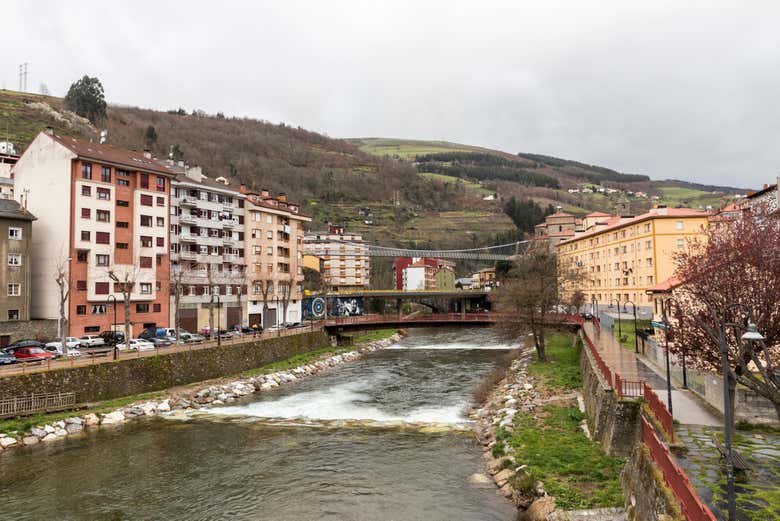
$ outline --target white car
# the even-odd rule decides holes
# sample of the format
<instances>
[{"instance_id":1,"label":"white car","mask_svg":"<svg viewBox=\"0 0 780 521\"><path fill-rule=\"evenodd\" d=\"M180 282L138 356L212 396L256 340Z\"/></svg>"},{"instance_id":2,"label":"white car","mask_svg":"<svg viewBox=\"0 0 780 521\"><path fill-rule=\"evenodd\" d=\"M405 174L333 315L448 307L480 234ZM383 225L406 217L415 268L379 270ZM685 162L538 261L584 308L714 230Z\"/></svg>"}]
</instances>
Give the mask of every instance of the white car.
<instances>
[{"instance_id":1,"label":"white car","mask_svg":"<svg viewBox=\"0 0 780 521\"><path fill-rule=\"evenodd\" d=\"M143 339L131 339L129 342L129 347L124 343L120 343L116 345L116 348L121 351L128 350L134 350L141 351L154 350L155 348L153 343Z\"/></svg>"},{"instance_id":2,"label":"white car","mask_svg":"<svg viewBox=\"0 0 780 521\"><path fill-rule=\"evenodd\" d=\"M99 336L90 335L86 335L81 337L78 339L81 346L86 348L104 346L105 342L103 338Z\"/></svg>"},{"instance_id":3,"label":"white car","mask_svg":"<svg viewBox=\"0 0 780 521\"><path fill-rule=\"evenodd\" d=\"M51 342L44 345L44 350L56 355L57 357L65 356L62 349L60 342ZM67 351L67 357L72 358L81 357L81 352L75 347L81 345L78 343L72 346L70 341L67 341L66 344L68 346Z\"/></svg>"},{"instance_id":4,"label":"white car","mask_svg":"<svg viewBox=\"0 0 780 521\"><path fill-rule=\"evenodd\" d=\"M66 337L66 345L69 349L73 349L78 347L82 344L78 337ZM45 344L45 347L49 348L50 347L55 348L57 352L62 352L62 343L59 339Z\"/></svg>"}]
</instances>

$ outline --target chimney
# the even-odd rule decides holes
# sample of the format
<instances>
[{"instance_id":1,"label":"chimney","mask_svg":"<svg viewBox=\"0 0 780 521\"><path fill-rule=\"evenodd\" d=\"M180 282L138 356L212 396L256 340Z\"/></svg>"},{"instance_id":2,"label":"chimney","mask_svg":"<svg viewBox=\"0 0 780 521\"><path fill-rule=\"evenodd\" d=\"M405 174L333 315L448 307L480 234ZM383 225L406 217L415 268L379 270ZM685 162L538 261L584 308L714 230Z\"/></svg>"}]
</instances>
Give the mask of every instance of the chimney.
<instances>
[{"instance_id":1,"label":"chimney","mask_svg":"<svg viewBox=\"0 0 780 521\"><path fill-rule=\"evenodd\" d=\"M282 193L279 193L278 198L279 202L286 202L286 195L284 192L280 192Z\"/></svg>"},{"instance_id":2,"label":"chimney","mask_svg":"<svg viewBox=\"0 0 780 521\"><path fill-rule=\"evenodd\" d=\"M269 197L269 192L267 189L263 188L262 190L261 188L261 197L265 198Z\"/></svg>"},{"instance_id":3,"label":"chimney","mask_svg":"<svg viewBox=\"0 0 780 521\"><path fill-rule=\"evenodd\" d=\"M152 159L152 155L150 150L148 149L144 149L143 152L144 157L147 159Z\"/></svg>"},{"instance_id":4,"label":"chimney","mask_svg":"<svg viewBox=\"0 0 780 521\"><path fill-rule=\"evenodd\" d=\"M243 194L245 194L247 193L247 189L245 184L243 183L241 183L239 188L239 192Z\"/></svg>"},{"instance_id":5,"label":"chimney","mask_svg":"<svg viewBox=\"0 0 780 521\"><path fill-rule=\"evenodd\" d=\"M49 136L54 135L54 130L52 126L47 126L45 131Z\"/></svg>"}]
</instances>

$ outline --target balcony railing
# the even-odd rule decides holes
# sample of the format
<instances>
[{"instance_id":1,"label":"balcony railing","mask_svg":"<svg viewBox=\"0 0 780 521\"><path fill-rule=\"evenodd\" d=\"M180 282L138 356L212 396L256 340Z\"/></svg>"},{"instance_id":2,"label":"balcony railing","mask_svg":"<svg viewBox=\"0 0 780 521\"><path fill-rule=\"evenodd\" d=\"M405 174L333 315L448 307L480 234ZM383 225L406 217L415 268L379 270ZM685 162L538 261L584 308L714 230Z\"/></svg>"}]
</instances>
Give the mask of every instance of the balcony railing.
<instances>
[{"instance_id":1,"label":"balcony railing","mask_svg":"<svg viewBox=\"0 0 780 521\"><path fill-rule=\"evenodd\" d=\"M183 214L177 217L179 217L179 222L181 223L196 224L197 222L197 218L195 217L196 216Z\"/></svg>"},{"instance_id":2,"label":"balcony railing","mask_svg":"<svg viewBox=\"0 0 780 521\"><path fill-rule=\"evenodd\" d=\"M198 200L194 198L188 197L184 196L186 197L181 198L178 205L183 206L193 207L197 206Z\"/></svg>"}]
</instances>

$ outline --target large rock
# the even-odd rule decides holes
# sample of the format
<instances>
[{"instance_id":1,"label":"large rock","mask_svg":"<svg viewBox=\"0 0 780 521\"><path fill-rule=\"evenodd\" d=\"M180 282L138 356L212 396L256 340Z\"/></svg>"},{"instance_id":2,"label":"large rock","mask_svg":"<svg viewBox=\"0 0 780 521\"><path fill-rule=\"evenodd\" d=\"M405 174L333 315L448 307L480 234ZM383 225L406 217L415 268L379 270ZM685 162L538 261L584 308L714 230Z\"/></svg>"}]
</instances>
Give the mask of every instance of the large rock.
<instances>
[{"instance_id":1,"label":"large rock","mask_svg":"<svg viewBox=\"0 0 780 521\"><path fill-rule=\"evenodd\" d=\"M126 419L124 413L120 410L103 415L101 421L101 425L111 425L123 423Z\"/></svg>"},{"instance_id":2,"label":"large rock","mask_svg":"<svg viewBox=\"0 0 780 521\"><path fill-rule=\"evenodd\" d=\"M158 404L156 408L157 412L169 412L171 409L170 405L168 400L164 400Z\"/></svg>"},{"instance_id":3,"label":"large rock","mask_svg":"<svg viewBox=\"0 0 780 521\"><path fill-rule=\"evenodd\" d=\"M75 434L81 432L84 428L82 424L70 423L71 424L66 424L65 431L69 434Z\"/></svg>"},{"instance_id":4,"label":"large rock","mask_svg":"<svg viewBox=\"0 0 780 521\"><path fill-rule=\"evenodd\" d=\"M31 431L31 435L37 437L37 438L41 438L47 435L49 433L40 427L34 427Z\"/></svg>"},{"instance_id":5,"label":"large rock","mask_svg":"<svg viewBox=\"0 0 780 521\"><path fill-rule=\"evenodd\" d=\"M546 521L547 517L555 510L555 502L553 498L549 496L535 500L525 513L525 519L528 521Z\"/></svg>"},{"instance_id":6,"label":"large rock","mask_svg":"<svg viewBox=\"0 0 780 521\"><path fill-rule=\"evenodd\" d=\"M55 440L59 439L54 433L50 433L45 436L45 437L41 439L41 441L46 442L54 441Z\"/></svg>"},{"instance_id":7,"label":"large rock","mask_svg":"<svg viewBox=\"0 0 780 521\"><path fill-rule=\"evenodd\" d=\"M58 437L63 437L68 435L68 433L64 428L60 428L58 426L55 430L54 435Z\"/></svg>"},{"instance_id":8,"label":"large rock","mask_svg":"<svg viewBox=\"0 0 780 521\"><path fill-rule=\"evenodd\" d=\"M81 425L85 422L84 421L81 417L70 417L65 419L65 424L76 424Z\"/></svg>"},{"instance_id":9,"label":"large rock","mask_svg":"<svg viewBox=\"0 0 780 521\"><path fill-rule=\"evenodd\" d=\"M495 474L494 478L496 482L499 487L503 487L507 482L515 473L509 469L505 469Z\"/></svg>"},{"instance_id":10,"label":"large rock","mask_svg":"<svg viewBox=\"0 0 780 521\"><path fill-rule=\"evenodd\" d=\"M97 425L101 422L100 421L97 415L93 413L89 413L85 415L84 414L83 421L84 419L84 424L88 426L93 426Z\"/></svg>"},{"instance_id":11,"label":"large rock","mask_svg":"<svg viewBox=\"0 0 780 521\"><path fill-rule=\"evenodd\" d=\"M17 444L17 439L6 436L2 436L4 437L0 437L0 446L4 449L6 448Z\"/></svg>"},{"instance_id":12,"label":"large rock","mask_svg":"<svg viewBox=\"0 0 780 521\"><path fill-rule=\"evenodd\" d=\"M39 443L40 441L39 437L32 435L28 436L26 436L22 439L22 443L27 446L30 445L34 445Z\"/></svg>"}]
</instances>

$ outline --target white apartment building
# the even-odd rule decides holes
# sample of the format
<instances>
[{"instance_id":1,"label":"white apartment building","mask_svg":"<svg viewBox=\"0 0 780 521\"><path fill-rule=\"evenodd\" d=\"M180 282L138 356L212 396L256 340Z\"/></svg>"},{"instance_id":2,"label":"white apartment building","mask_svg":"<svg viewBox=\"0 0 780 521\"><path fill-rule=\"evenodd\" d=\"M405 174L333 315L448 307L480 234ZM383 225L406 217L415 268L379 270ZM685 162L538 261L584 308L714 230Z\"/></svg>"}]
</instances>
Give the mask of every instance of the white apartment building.
<instances>
[{"instance_id":1,"label":"white apartment building","mask_svg":"<svg viewBox=\"0 0 780 521\"><path fill-rule=\"evenodd\" d=\"M322 277L331 289L338 291L352 289L356 290L367 289L370 284L370 259L367 246L360 235L346 233L343 226L330 225L328 232L311 232L306 234L304 238L304 250L306 254L320 257L323 261Z\"/></svg>"}]
</instances>

